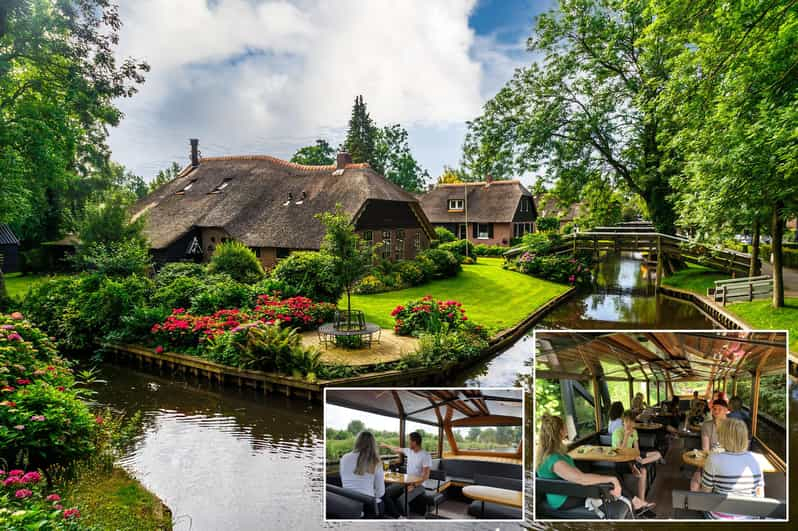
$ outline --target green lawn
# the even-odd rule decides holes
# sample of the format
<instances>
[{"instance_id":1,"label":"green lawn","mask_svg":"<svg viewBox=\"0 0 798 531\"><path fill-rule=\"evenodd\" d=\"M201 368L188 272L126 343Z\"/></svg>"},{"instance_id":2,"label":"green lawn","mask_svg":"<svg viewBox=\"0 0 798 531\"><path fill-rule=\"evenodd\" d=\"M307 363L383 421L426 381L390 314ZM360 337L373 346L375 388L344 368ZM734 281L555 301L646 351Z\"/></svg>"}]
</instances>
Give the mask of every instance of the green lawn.
<instances>
[{"instance_id":1,"label":"green lawn","mask_svg":"<svg viewBox=\"0 0 798 531\"><path fill-rule=\"evenodd\" d=\"M23 275L19 273L10 273L4 275L7 289L9 296L19 300L23 298L32 286L48 278L48 275L31 274Z\"/></svg>"},{"instance_id":2,"label":"green lawn","mask_svg":"<svg viewBox=\"0 0 798 531\"><path fill-rule=\"evenodd\" d=\"M714 281L730 278L730 275L697 264L687 263L688 267L662 279L662 284L668 286L682 289L697 293L705 297L708 288L714 287Z\"/></svg>"},{"instance_id":3,"label":"green lawn","mask_svg":"<svg viewBox=\"0 0 798 531\"><path fill-rule=\"evenodd\" d=\"M172 515L156 496L147 490L124 470L115 467L109 472L98 470L85 473L76 481L69 484L64 493L70 506L76 506L81 512L81 523L97 529L136 530L172 530Z\"/></svg>"},{"instance_id":4,"label":"green lawn","mask_svg":"<svg viewBox=\"0 0 798 531\"><path fill-rule=\"evenodd\" d=\"M790 350L798 353L798 297L786 297L785 306L778 309L772 308L770 300L758 300L751 302L740 302L727 305L725 309L738 316L754 328L768 330L789 330L790 340Z\"/></svg>"},{"instance_id":5,"label":"green lawn","mask_svg":"<svg viewBox=\"0 0 798 531\"><path fill-rule=\"evenodd\" d=\"M461 301L468 318L494 332L511 327L549 300L565 292L569 287L515 272L502 269L503 259L480 257L477 264L463 266L463 271L455 277L401 290L371 295L352 295L352 307L364 311L367 320L386 328L393 328L393 320L390 313L396 306L429 294L437 299ZM345 308L346 302L345 296L339 305Z\"/></svg>"}]
</instances>

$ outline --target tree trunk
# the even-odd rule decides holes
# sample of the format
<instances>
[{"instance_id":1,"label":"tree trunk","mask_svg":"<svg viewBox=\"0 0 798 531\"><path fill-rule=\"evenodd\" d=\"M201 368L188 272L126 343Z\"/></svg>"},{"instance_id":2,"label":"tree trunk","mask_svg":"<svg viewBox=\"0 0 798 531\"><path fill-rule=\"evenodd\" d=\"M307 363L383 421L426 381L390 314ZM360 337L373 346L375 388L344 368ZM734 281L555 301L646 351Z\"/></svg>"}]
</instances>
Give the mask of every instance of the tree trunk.
<instances>
[{"instance_id":1,"label":"tree trunk","mask_svg":"<svg viewBox=\"0 0 798 531\"><path fill-rule=\"evenodd\" d=\"M749 270L749 275L751 277L760 275L761 271L759 263L760 245L760 240L761 226L759 217L756 217L754 221L753 230L752 245L751 258Z\"/></svg>"},{"instance_id":2,"label":"tree trunk","mask_svg":"<svg viewBox=\"0 0 798 531\"><path fill-rule=\"evenodd\" d=\"M772 218L772 228L771 232L772 240L771 247L773 255L773 299L772 304L774 308L779 308L784 306L783 264L782 255L782 241L784 229L784 223L781 217L781 212L784 207L783 201L779 200L774 206Z\"/></svg>"}]
</instances>

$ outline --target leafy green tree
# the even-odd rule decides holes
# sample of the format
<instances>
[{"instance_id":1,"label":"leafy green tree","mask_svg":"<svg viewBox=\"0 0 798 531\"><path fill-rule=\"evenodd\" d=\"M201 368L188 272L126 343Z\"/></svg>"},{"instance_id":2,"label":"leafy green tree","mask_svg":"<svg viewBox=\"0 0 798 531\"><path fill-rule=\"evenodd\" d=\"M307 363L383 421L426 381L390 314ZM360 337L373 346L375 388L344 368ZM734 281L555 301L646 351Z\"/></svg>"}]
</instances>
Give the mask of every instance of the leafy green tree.
<instances>
[{"instance_id":1,"label":"leafy green tree","mask_svg":"<svg viewBox=\"0 0 798 531\"><path fill-rule=\"evenodd\" d=\"M347 152L352 156L352 160L357 163L368 162L378 173L382 173L382 168L377 162L375 150L379 131L369 114L361 94L355 98L344 146Z\"/></svg>"},{"instance_id":2,"label":"leafy green tree","mask_svg":"<svg viewBox=\"0 0 798 531\"><path fill-rule=\"evenodd\" d=\"M321 251L330 255L334 258L333 270L335 276L343 287L347 297L347 310L351 316L351 292L355 283L368 273L372 266L372 251L367 242L363 241L355 232L355 228L349 216L345 213L340 205L336 205L335 211L322 213L315 216L324 224L326 231L321 246Z\"/></svg>"},{"instance_id":3,"label":"leafy green tree","mask_svg":"<svg viewBox=\"0 0 798 531\"><path fill-rule=\"evenodd\" d=\"M408 132L398 124L392 124L379 129L376 138L374 155L372 167L393 183L410 192L420 192L424 187L426 182L429 178L429 173L420 166L412 155L408 142Z\"/></svg>"},{"instance_id":4,"label":"leafy green tree","mask_svg":"<svg viewBox=\"0 0 798 531\"><path fill-rule=\"evenodd\" d=\"M669 178L679 170L678 159L664 165L667 152L665 145L674 132L668 117L659 111L655 103L658 95L668 78L668 71L664 66L675 52L665 47L639 44L651 17L646 11L647 0L560 0L559 9L540 15L536 20L534 33L528 41L528 50L542 57L541 61L517 70L513 78L485 105L483 114L470 123L464 146L464 159L471 172L503 176L542 170L561 187L578 191L597 176L613 188L621 184L645 200L653 221L662 232L674 233L676 216L670 197L673 192Z\"/></svg>"},{"instance_id":5,"label":"leafy green tree","mask_svg":"<svg viewBox=\"0 0 798 531\"><path fill-rule=\"evenodd\" d=\"M118 60L116 50L121 22L116 4L109 0L83 0L76 2L49 0L13 0L0 3L0 156L0 180L3 192L0 196L0 222L9 222L25 241L36 242L57 237L68 212L67 192L94 169L104 167L108 161L107 127L117 125L123 116L115 104L117 98L133 96L149 66L129 58Z\"/></svg>"},{"instance_id":6,"label":"leafy green tree","mask_svg":"<svg viewBox=\"0 0 798 531\"><path fill-rule=\"evenodd\" d=\"M681 132L670 139L670 146L684 163L684 172L675 175L672 181L677 189L681 223L694 228L704 237L720 239L746 224L756 231L765 216L770 217L770 233L773 240L774 280L773 307L784 304L781 242L786 219L798 210L798 147L795 134L795 124L798 117L798 14L793 0L724 4L709 2L651 0L649 17L652 21L640 45L668 49L670 78L654 102L663 112L671 116Z\"/></svg>"},{"instance_id":7,"label":"leafy green tree","mask_svg":"<svg viewBox=\"0 0 798 531\"><path fill-rule=\"evenodd\" d=\"M469 180L466 171L460 168L455 168L448 166L444 166L442 174L438 177L437 182L439 184L453 184L466 182Z\"/></svg>"},{"instance_id":8,"label":"leafy green tree","mask_svg":"<svg viewBox=\"0 0 798 531\"><path fill-rule=\"evenodd\" d=\"M553 216L548 216L544 217L537 218L536 223L538 231L543 232L558 231L560 222L558 217Z\"/></svg>"},{"instance_id":9,"label":"leafy green tree","mask_svg":"<svg viewBox=\"0 0 798 531\"><path fill-rule=\"evenodd\" d=\"M263 278L264 272L262 265L253 251L248 247L240 242L233 240L222 243L216 247L208 267L208 273L226 273L236 281L249 284L254 284Z\"/></svg>"},{"instance_id":10,"label":"leafy green tree","mask_svg":"<svg viewBox=\"0 0 798 531\"><path fill-rule=\"evenodd\" d=\"M468 436L468 440L473 441L478 441L481 430L479 427L473 427L469 429Z\"/></svg>"},{"instance_id":11,"label":"leafy green tree","mask_svg":"<svg viewBox=\"0 0 798 531\"><path fill-rule=\"evenodd\" d=\"M612 189L605 181L598 179L589 182L582 188L582 201L584 213L577 220L580 227L588 228L613 225L623 220L622 210L625 200L620 192Z\"/></svg>"},{"instance_id":12,"label":"leafy green tree","mask_svg":"<svg viewBox=\"0 0 798 531\"><path fill-rule=\"evenodd\" d=\"M365 424L359 420L355 419L350 421L347 427L346 431L353 435L356 435L364 430L365 430Z\"/></svg>"},{"instance_id":13,"label":"leafy green tree","mask_svg":"<svg viewBox=\"0 0 798 531\"><path fill-rule=\"evenodd\" d=\"M152 191L173 180L179 175L181 168L179 164L173 161L170 166L162 170L160 170L153 180L149 184L149 190Z\"/></svg>"},{"instance_id":14,"label":"leafy green tree","mask_svg":"<svg viewBox=\"0 0 798 531\"><path fill-rule=\"evenodd\" d=\"M317 139L314 145L302 147L295 152L290 161L297 164L308 165L330 165L335 163L335 150L325 139Z\"/></svg>"}]
</instances>

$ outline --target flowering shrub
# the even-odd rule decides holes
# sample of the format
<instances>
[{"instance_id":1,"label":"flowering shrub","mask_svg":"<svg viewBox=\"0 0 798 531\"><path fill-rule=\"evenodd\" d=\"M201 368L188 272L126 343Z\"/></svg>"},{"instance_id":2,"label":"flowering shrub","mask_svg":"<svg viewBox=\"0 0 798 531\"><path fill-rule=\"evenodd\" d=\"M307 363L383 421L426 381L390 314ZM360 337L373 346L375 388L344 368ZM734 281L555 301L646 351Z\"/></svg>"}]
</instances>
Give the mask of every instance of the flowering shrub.
<instances>
[{"instance_id":1,"label":"flowering shrub","mask_svg":"<svg viewBox=\"0 0 798 531\"><path fill-rule=\"evenodd\" d=\"M74 507L65 509L65 503L60 495L47 489L42 479L42 475L36 471L27 472L18 469L8 471L0 470L0 528L10 530L35 529L76 530L87 528L80 524L80 511Z\"/></svg>"},{"instance_id":2,"label":"flowering shrub","mask_svg":"<svg viewBox=\"0 0 798 531\"><path fill-rule=\"evenodd\" d=\"M590 269L586 262L574 258L570 258L562 256L535 256L528 252L521 255L517 261L517 268L522 272L556 282L574 285L584 285L591 283L591 274Z\"/></svg>"},{"instance_id":3,"label":"flowering shrub","mask_svg":"<svg viewBox=\"0 0 798 531\"><path fill-rule=\"evenodd\" d=\"M405 305L399 305L390 313L395 320L394 330L399 335L418 335L423 332L435 332L441 329L442 325L446 323L450 330L454 330L461 327L467 320L462 304L456 301L437 301L428 295L420 299L409 302Z\"/></svg>"},{"instance_id":4,"label":"flowering shrub","mask_svg":"<svg viewBox=\"0 0 798 531\"><path fill-rule=\"evenodd\" d=\"M75 386L75 381L67 362L57 356L53 343L19 314L8 316L0 315L0 462L11 463L26 462L35 467L46 468L56 465L66 465L92 451L96 427L95 419L81 397L87 392Z\"/></svg>"},{"instance_id":5,"label":"flowering shrub","mask_svg":"<svg viewBox=\"0 0 798 531\"><path fill-rule=\"evenodd\" d=\"M269 295L259 295L258 302L252 313L253 318L267 323L279 321L288 325L305 329L310 329L323 322L331 320L335 311L335 305L331 303L315 303L307 297L297 296L282 300Z\"/></svg>"}]
</instances>

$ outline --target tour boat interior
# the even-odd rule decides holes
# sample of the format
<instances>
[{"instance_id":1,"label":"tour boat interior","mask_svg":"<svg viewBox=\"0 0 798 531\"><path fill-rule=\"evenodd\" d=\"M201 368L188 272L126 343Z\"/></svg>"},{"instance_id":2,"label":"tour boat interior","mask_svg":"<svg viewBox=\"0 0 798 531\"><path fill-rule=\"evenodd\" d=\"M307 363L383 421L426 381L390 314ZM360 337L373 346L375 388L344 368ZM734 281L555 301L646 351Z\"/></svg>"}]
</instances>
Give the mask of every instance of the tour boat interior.
<instances>
[{"instance_id":1,"label":"tour boat interior","mask_svg":"<svg viewBox=\"0 0 798 531\"><path fill-rule=\"evenodd\" d=\"M537 519L588 519L611 518L702 519L711 517L786 518L787 478L787 353L785 332L714 331L704 332L567 332L547 331L538 333L535 363L535 437L545 414L562 417L567 432L566 449L580 471L618 477L627 500L645 487L645 501L656 503L650 510L612 504L618 501L608 493L612 485L578 484L560 479L541 478L535 473L535 510ZM711 453L726 452L722 447L702 448L701 422L720 426L720 421L712 422L711 402L717 397L728 401L728 414L746 422L749 446L764 474L764 497L701 491L702 466ZM621 402L623 412L631 409L638 438L639 454L612 441L608 428L612 403ZM658 450L665 461L632 466L638 455ZM559 495L573 497L573 508L556 508ZM646 467L647 476L642 481L637 471ZM673 403L673 396L681 398L677 407ZM702 415L696 417L691 401Z\"/></svg>"},{"instance_id":2,"label":"tour boat interior","mask_svg":"<svg viewBox=\"0 0 798 531\"><path fill-rule=\"evenodd\" d=\"M449 389L445 390L407 389L345 389L327 388L325 402L325 427L330 417L330 407L344 408L352 419L365 419L363 424L379 441L388 440L392 446L407 448L411 432L422 432L422 447L433 457L428 478L422 482L423 494L412 499L402 511L409 519L486 519L519 520L523 518L523 394L521 389ZM343 487L339 467L340 454L353 450L349 442L339 450L333 450L332 432L327 427L326 496L326 518L332 520L390 518L380 499L366 496ZM404 454L389 452L382 457L385 473L385 483L405 484L414 480L407 472ZM369 414L388 421L396 429L373 431Z\"/></svg>"}]
</instances>

